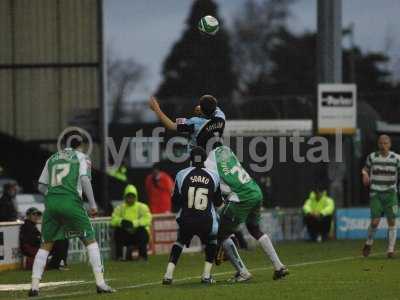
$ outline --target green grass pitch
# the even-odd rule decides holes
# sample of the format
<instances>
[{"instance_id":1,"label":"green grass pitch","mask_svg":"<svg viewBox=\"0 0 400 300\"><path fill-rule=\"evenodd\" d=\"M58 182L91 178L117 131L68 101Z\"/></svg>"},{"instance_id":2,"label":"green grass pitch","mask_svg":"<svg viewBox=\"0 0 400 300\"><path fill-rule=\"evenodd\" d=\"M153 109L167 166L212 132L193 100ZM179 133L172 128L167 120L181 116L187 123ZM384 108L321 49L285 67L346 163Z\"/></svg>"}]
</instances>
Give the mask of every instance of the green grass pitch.
<instances>
[{"instance_id":1,"label":"green grass pitch","mask_svg":"<svg viewBox=\"0 0 400 300\"><path fill-rule=\"evenodd\" d=\"M291 274L282 281L273 281L271 265L260 249L240 252L254 277L250 282L238 284L230 284L225 281L234 273L228 261L219 267L214 267L213 271L218 282L212 286L200 285L198 277L203 269L203 254L183 254L175 272L175 283L171 286L164 286L160 284L167 262L168 256L151 256L149 262L107 262L105 266L109 284L118 290L116 294L98 295L95 292L90 266L85 264L71 265L69 271L50 271L44 274L43 282L83 280L80 284L42 288L40 297L35 299L122 299L159 300L180 299L190 300L221 299L297 299L400 299L400 259L386 259L385 252L386 243L381 241L375 243L371 257L366 259L359 256L363 241L334 241L321 244L301 242L290 242L278 244L277 249L283 262L288 265ZM30 272L19 271L0 272L0 285L30 283ZM26 299L26 291L0 292L0 299Z\"/></svg>"}]
</instances>

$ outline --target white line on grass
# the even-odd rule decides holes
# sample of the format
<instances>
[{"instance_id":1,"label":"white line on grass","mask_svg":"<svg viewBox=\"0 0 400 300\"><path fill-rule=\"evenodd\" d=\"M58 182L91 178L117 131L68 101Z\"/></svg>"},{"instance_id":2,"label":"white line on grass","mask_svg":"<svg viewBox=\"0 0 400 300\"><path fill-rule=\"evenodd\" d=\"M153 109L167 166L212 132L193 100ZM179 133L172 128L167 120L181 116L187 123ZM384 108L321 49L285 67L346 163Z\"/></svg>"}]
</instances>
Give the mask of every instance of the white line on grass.
<instances>
[{"instance_id":1,"label":"white line on grass","mask_svg":"<svg viewBox=\"0 0 400 300\"><path fill-rule=\"evenodd\" d=\"M343 257L332 259L312 261L297 263L288 265L289 268L298 267L321 264L331 263L344 261L358 259L363 257L361 256L346 256L348 257ZM40 299L47 299L51 298L52 299L64 297L88 295L92 293L79 291L75 292L53 295L49 295L41 296L35 299L39 300ZM139 288L148 286L152 286L161 285L161 280L158 281L138 284L119 287L117 291L122 290ZM178 279L174 279L174 282L178 282L187 281L195 279L200 279L200 276L192 276ZM272 269L272 267L263 267L259 268L255 268L249 269L250 272L254 272L268 270ZM231 274L234 272L232 271L214 273L213 276L221 276ZM385 253L376 253L369 256L379 256Z\"/></svg>"}]
</instances>

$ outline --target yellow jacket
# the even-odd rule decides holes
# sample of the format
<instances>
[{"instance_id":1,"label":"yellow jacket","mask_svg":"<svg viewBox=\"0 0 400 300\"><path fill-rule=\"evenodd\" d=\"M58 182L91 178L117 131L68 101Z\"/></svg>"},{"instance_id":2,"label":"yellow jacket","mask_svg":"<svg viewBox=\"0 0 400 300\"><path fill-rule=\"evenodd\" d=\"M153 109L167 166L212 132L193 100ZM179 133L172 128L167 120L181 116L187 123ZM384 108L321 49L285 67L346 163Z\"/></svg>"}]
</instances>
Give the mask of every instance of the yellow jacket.
<instances>
[{"instance_id":1,"label":"yellow jacket","mask_svg":"<svg viewBox=\"0 0 400 300\"><path fill-rule=\"evenodd\" d=\"M328 196L327 195L326 191L323 192L319 201L317 201L315 192L312 191L309 196L309 197L305 202L303 206L303 210L304 214L317 213L321 214L322 216L326 216L333 215L335 207L334 200Z\"/></svg>"},{"instance_id":2,"label":"yellow jacket","mask_svg":"<svg viewBox=\"0 0 400 300\"><path fill-rule=\"evenodd\" d=\"M111 226L116 227L120 227L123 219L127 220L133 223L134 228L141 227L145 227L150 235L150 230L152 218L149 208L146 204L138 201L138 194L136 188L132 185L128 185L125 189L124 194L124 198L128 194L135 194L137 200L130 207L124 202L116 207L113 212L111 220Z\"/></svg>"}]
</instances>

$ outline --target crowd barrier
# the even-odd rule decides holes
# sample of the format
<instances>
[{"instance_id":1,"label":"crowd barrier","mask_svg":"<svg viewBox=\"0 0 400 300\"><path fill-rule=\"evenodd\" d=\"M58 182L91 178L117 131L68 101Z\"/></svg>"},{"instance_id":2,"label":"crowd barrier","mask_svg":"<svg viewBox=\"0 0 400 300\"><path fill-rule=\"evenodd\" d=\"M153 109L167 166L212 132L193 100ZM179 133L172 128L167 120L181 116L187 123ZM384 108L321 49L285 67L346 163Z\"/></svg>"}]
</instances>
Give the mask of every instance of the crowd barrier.
<instances>
[{"instance_id":1,"label":"crowd barrier","mask_svg":"<svg viewBox=\"0 0 400 300\"><path fill-rule=\"evenodd\" d=\"M274 241L295 240L299 240L304 239L306 235L302 220L302 213L297 209L275 209L273 210L266 210L261 213L261 229L269 234ZM153 215L151 234L151 241L149 245L149 253L153 255L170 253L169 252L177 236L177 226L174 214L162 214L158 215ZM22 222L9 222L7 223L0 223L0 270L21 268L21 257L19 251L18 233ZM100 217L92 220L100 250L104 259L111 259L113 252L112 231L109 217ZM83 244L77 239L70 240L68 263L87 261L87 255ZM194 238L189 248L184 249L185 252L192 252L201 251L201 244L198 238ZM244 235L250 244L254 241L243 227Z\"/></svg>"},{"instance_id":2,"label":"crowd barrier","mask_svg":"<svg viewBox=\"0 0 400 300\"><path fill-rule=\"evenodd\" d=\"M22 268L22 258L19 249L19 228L24 222L18 221L16 222L4 222L0 223L0 271L5 270ZM162 214L153 216L151 235L151 240L149 246L149 254L164 254L169 252L177 236L177 226L174 214ZM99 217L91 220L96 234L96 238L103 258L108 259L112 257L113 246L112 237L112 229L110 225L110 217ZM83 262L87 261L87 253L84 246L78 238L70 239L68 255L68 262L72 263L77 262ZM194 252L202 250L200 240L196 238L192 242L189 248L184 249L185 252Z\"/></svg>"},{"instance_id":3,"label":"crowd barrier","mask_svg":"<svg viewBox=\"0 0 400 300\"><path fill-rule=\"evenodd\" d=\"M261 229L269 234L272 240L276 241L299 240L305 239L307 235L303 223L301 210L296 209L276 209L263 211L261 215ZM337 209L335 227L337 239L362 239L366 238L366 234L370 219L370 213L368 208L351 208L347 209ZM18 237L19 233L19 227L23 224L20 220L16 222L6 222L0 223L0 270L16 269L21 267L21 260ZM165 254L169 252L177 236L177 226L174 214L162 214L158 215L153 215L153 219L151 233L151 241L149 245L149 254ZM112 257L113 248L112 235L109 217L100 217L92 220L100 250L104 259L108 259ZM69 249L69 262L82 262L87 260L85 248L81 242L77 239L71 239ZM376 239L382 239L386 237L387 231L387 222L383 218L376 234ZM192 252L201 251L201 245L199 239L195 238L192 242L189 248L185 248L184 252ZM250 243L255 243L244 227L242 228L246 240ZM397 224L398 235L400 236L400 226Z\"/></svg>"}]
</instances>

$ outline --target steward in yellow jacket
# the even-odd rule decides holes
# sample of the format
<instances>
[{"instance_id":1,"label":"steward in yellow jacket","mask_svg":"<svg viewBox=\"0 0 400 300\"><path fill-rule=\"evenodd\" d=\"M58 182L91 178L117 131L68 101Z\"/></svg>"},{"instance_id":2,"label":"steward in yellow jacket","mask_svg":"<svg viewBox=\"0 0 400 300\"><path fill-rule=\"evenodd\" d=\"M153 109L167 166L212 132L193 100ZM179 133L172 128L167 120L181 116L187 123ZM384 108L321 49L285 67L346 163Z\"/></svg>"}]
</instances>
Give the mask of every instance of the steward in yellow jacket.
<instances>
[{"instance_id":1,"label":"steward in yellow jacket","mask_svg":"<svg viewBox=\"0 0 400 300\"><path fill-rule=\"evenodd\" d=\"M118 260L125 260L126 258L122 256L122 250L124 246L127 246L129 250L129 246L137 246L139 251L139 257L147 261L147 245L149 241L152 216L147 205L138 201L138 193L136 187L132 185L127 185L124 191L124 202L116 207L113 212L110 226L115 227L114 236L116 244L116 255ZM128 251L128 255L127 259L131 258L130 254L132 251Z\"/></svg>"},{"instance_id":2,"label":"steward in yellow jacket","mask_svg":"<svg viewBox=\"0 0 400 300\"><path fill-rule=\"evenodd\" d=\"M308 232L311 240L320 242L327 239L329 234L333 215L335 207L334 200L328 196L326 191L321 191L317 189L316 192L312 191L303 206L304 222L307 227Z\"/></svg>"}]
</instances>

